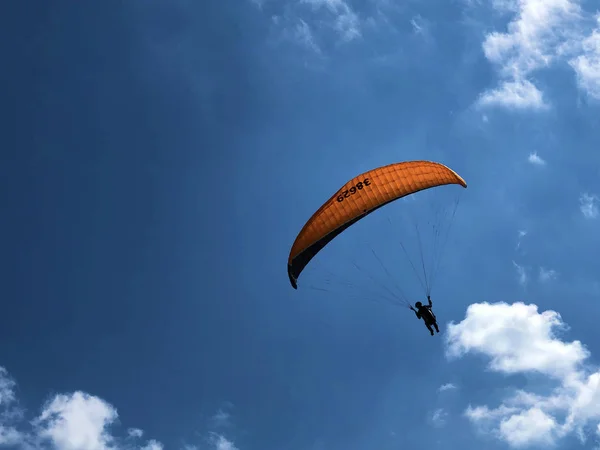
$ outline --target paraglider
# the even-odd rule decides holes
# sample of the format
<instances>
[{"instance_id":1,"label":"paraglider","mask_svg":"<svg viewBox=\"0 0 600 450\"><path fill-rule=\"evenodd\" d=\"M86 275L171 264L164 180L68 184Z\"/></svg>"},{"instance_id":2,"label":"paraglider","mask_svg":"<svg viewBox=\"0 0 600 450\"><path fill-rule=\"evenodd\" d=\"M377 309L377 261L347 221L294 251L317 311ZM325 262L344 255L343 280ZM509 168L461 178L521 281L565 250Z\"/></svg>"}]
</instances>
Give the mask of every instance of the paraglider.
<instances>
[{"instance_id":1,"label":"paraglider","mask_svg":"<svg viewBox=\"0 0 600 450\"><path fill-rule=\"evenodd\" d=\"M297 236L289 253L287 269L290 284L294 289L298 289L298 279L303 271L315 256L340 234L375 211L392 202L418 192L446 185L456 185L467 188L465 180L450 168L440 163L429 161L407 161L376 168L354 177L337 190L307 221ZM425 321L428 329L432 326L438 330L437 323L430 307L432 302L429 300L429 307L417 306L416 315ZM406 299L403 304L414 310L411 304ZM429 299L430 288L423 286Z\"/></svg>"}]
</instances>

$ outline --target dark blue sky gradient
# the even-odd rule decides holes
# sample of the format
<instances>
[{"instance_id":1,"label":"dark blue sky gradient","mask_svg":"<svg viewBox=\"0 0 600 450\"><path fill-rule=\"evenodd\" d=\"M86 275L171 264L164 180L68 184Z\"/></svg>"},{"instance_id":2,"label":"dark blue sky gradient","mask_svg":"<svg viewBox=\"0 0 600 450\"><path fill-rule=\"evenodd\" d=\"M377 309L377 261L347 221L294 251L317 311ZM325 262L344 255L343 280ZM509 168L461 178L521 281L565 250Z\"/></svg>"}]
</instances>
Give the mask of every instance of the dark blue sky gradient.
<instances>
[{"instance_id":1,"label":"dark blue sky gradient","mask_svg":"<svg viewBox=\"0 0 600 450\"><path fill-rule=\"evenodd\" d=\"M0 8L0 140L0 240L3 312L0 316L0 362L17 381L20 402L33 413L54 393L83 390L117 406L122 427L137 426L169 448L201 442L211 429L210 418L220 408L228 408L233 420L226 432L240 450L477 448L481 445L460 415L468 403L497 396L498 377L482 372L481 361L445 362L441 338L432 339L409 311L386 304L316 294L308 289L291 290L285 270L289 248L303 223L346 179L376 166L409 159L433 159L447 163L467 179L470 187L462 194L445 268L434 297L441 324L460 320L471 302L526 300L560 312L572 328L567 335L584 341L593 353L598 352L594 316L599 314L595 247L599 242L596 223L584 220L577 205L580 193L598 191L598 115L593 106L581 110L573 77L560 74L543 79L558 108L537 114L493 110L483 113L472 106L480 94L498 80L481 52L481 35L457 24L463 17L461 4L407 4L395 31L366 30L362 40L341 46L325 40L328 56L322 59L275 37L270 16L286 17L285 5L273 1L259 9L249 2L152 2L4 2ZM393 231L381 231L377 217L328 247L322 261L334 267L344 262L344 250L355 251L353 237L367 238L389 258L399 249L388 245ZM533 283L525 288L518 285L512 260L529 268L532 279L540 266L556 269L562 276L554 288ZM417 13L437 24L433 44L413 34L408 20ZM450 412L449 426L438 430L427 421L438 406ZM468 394L439 394L436 389L447 381L469 387ZM406 270L397 279L410 293L419 293L416 279ZM526 163L531 151L539 151L549 164L540 168ZM400 59L374 64L371 57L396 49ZM591 314L577 316L569 305L573 301L585 302ZM530 231L519 250L514 250L520 229ZM370 6L356 1L355 8L368 14Z\"/></svg>"}]
</instances>

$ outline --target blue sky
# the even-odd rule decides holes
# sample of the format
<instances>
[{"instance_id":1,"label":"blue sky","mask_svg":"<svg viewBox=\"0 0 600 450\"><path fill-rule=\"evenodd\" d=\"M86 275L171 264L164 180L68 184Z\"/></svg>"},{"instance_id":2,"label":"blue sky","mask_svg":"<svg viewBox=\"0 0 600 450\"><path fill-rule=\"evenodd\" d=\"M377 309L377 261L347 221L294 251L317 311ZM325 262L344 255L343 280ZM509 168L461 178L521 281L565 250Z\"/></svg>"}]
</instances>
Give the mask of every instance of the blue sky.
<instances>
[{"instance_id":1,"label":"blue sky","mask_svg":"<svg viewBox=\"0 0 600 450\"><path fill-rule=\"evenodd\" d=\"M0 244L2 266L0 336L0 443L11 449L362 450L419 449L594 448L600 442L600 382L597 319L600 312L597 249L600 242L600 19L591 0L471 0L443 1L337 0L202 2L133 0L126 2L4 2L0 8L1 87ZM349 178L377 166L410 159L432 159L449 165L467 179L432 299L443 333L432 338L409 310L348 290L324 293L309 289L325 268L354 279L347 270L350 254L368 271L382 270L364 255L377 248L412 302L423 293L392 241L408 237L407 225L385 226L388 217L402 221L405 203L391 205L333 241L300 279L297 292L290 288L285 268L291 243L308 217Z\"/></svg>"}]
</instances>

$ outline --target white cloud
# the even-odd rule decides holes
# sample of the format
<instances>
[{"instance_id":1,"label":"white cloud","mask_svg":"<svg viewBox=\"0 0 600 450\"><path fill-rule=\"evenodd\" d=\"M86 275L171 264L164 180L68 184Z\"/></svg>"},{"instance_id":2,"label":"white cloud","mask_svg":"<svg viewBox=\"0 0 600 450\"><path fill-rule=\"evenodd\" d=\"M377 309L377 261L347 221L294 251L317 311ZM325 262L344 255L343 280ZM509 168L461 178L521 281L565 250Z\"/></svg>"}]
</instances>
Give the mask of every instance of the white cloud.
<instances>
[{"instance_id":1,"label":"white cloud","mask_svg":"<svg viewBox=\"0 0 600 450\"><path fill-rule=\"evenodd\" d=\"M8 372L4 367L0 367L0 406L5 408L15 401L14 387L15 389L16 384L14 380L8 376Z\"/></svg>"},{"instance_id":2,"label":"white cloud","mask_svg":"<svg viewBox=\"0 0 600 450\"><path fill-rule=\"evenodd\" d=\"M490 370L506 374L520 374L533 373L546 378L545 382L541 379L535 384L536 393L520 390L507 397L495 408L485 405L466 408L465 414L472 423L515 448L536 445L550 446L569 434L585 439L585 430L596 426L600 420L600 372L594 372L584 364L591 354L579 341L563 341L557 335L557 331L567 328L559 314L553 311L538 312L537 305L495 303L470 304L463 322L448 325L446 341L447 346L446 353L449 358L458 358L470 353L484 355L489 361L488 365ZM540 393L541 386L549 386L545 393Z\"/></svg>"},{"instance_id":3,"label":"white cloud","mask_svg":"<svg viewBox=\"0 0 600 450\"><path fill-rule=\"evenodd\" d=\"M548 105L544 100L542 92L534 85L530 81L522 79L517 79L509 81L504 81L498 89L490 90L482 94L479 99L479 104L485 106L501 106L518 109L525 109L529 108L536 109L546 109Z\"/></svg>"},{"instance_id":4,"label":"white cloud","mask_svg":"<svg viewBox=\"0 0 600 450\"><path fill-rule=\"evenodd\" d=\"M141 438L143 435L143 430L135 428L129 428L127 432L130 438Z\"/></svg>"},{"instance_id":5,"label":"white cloud","mask_svg":"<svg viewBox=\"0 0 600 450\"><path fill-rule=\"evenodd\" d=\"M551 417L538 408L534 407L526 411L511 415L507 418L503 418L500 423L499 430L500 436L513 447L521 447L535 444L552 445L553 441L553 433L557 427L556 421Z\"/></svg>"},{"instance_id":6,"label":"white cloud","mask_svg":"<svg viewBox=\"0 0 600 450\"><path fill-rule=\"evenodd\" d=\"M578 0L498 0L493 3L494 7L504 13L509 12L514 14L513 20L508 24L506 32L492 32L487 35L483 44L484 53L488 60L496 66L502 79L501 86L482 95L479 102L484 105L497 105L521 109L543 109L548 106L540 89L532 83L531 76L534 71L550 66L557 58L572 55L581 49L582 35L578 27L582 19L582 12ZM595 68L595 60L574 58L571 65L580 69L580 83L589 85L589 80L594 80L594 70L588 67ZM596 41L592 39L587 41L588 55L594 55Z\"/></svg>"},{"instance_id":7,"label":"white cloud","mask_svg":"<svg viewBox=\"0 0 600 450\"><path fill-rule=\"evenodd\" d=\"M150 440L145 446L140 449L143 450L163 450L164 447L163 447L162 443L159 442L155 440Z\"/></svg>"},{"instance_id":8,"label":"white cloud","mask_svg":"<svg viewBox=\"0 0 600 450\"><path fill-rule=\"evenodd\" d=\"M113 443L113 436L107 431L107 426L114 422L118 416L116 409L97 397L91 396L82 392L76 392L70 395L57 395L46 405L38 418L35 422L38 428L38 436L44 440L51 442L55 447L65 450L78 450L82 449L97 450L109 449Z\"/></svg>"},{"instance_id":9,"label":"white cloud","mask_svg":"<svg viewBox=\"0 0 600 450\"><path fill-rule=\"evenodd\" d=\"M211 433L210 437L210 441L213 446L214 450L238 450L234 443L226 438L222 435L215 433Z\"/></svg>"},{"instance_id":10,"label":"white cloud","mask_svg":"<svg viewBox=\"0 0 600 450\"><path fill-rule=\"evenodd\" d=\"M543 267L539 267L539 281L543 283L556 279L557 275L558 275L556 271L552 269L547 269Z\"/></svg>"},{"instance_id":11,"label":"white cloud","mask_svg":"<svg viewBox=\"0 0 600 450\"><path fill-rule=\"evenodd\" d=\"M580 8L576 0L521 0L512 4L510 8L516 12L516 17L508 25L506 33L493 32L487 35L483 45L484 54L492 62L499 65L501 73L510 78L519 79L536 69L547 66L555 56L557 47L570 37L568 30L580 17Z\"/></svg>"},{"instance_id":12,"label":"white cloud","mask_svg":"<svg viewBox=\"0 0 600 450\"><path fill-rule=\"evenodd\" d=\"M504 415L511 413L515 411L515 409L503 405L495 409L491 410L486 406L481 406L473 407L469 405L465 411L464 415L472 421L476 422L483 423L496 420Z\"/></svg>"},{"instance_id":13,"label":"white cloud","mask_svg":"<svg viewBox=\"0 0 600 450\"><path fill-rule=\"evenodd\" d=\"M18 406L16 400L15 391L16 383L9 375L5 368L0 367L0 446L14 446L24 442L26 436L17 429L18 422L22 419L23 412Z\"/></svg>"},{"instance_id":14,"label":"white cloud","mask_svg":"<svg viewBox=\"0 0 600 450\"><path fill-rule=\"evenodd\" d=\"M528 278L527 273L525 267L522 266L513 261L513 265L515 268L517 272L517 277L519 284L523 285L523 286L527 284Z\"/></svg>"},{"instance_id":15,"label":"white cloud","mask_svg":"<svg viewBox=\"0 0 600 450\"><path fill-rule=\"evenodd\" d=\"M568 344L555 339L553 329L562 326L560 315L552 310L539 314L536 305L526 305L520 302L509 305L505 303L490 304L480 303L469 306L465 320L456 325L451 324L447 331L448 355L459 356L469 352L478 352L492 357L490 367L494 370L506 373L514 373L532 371L559 378L574 371L578 365L589 355L579 341Z\"/></svg>"},{"instance_id":16,"label":"white cloud","mask_svg":"<svg viewBox=\"0 0 600 450\"><path fill-rule=\"evenodd\" d=\"M570 64L576 72L578 83L580 88L596 99L600 99L600 14L597 17L598 28L582 41L582 54L570 60Z\"/></svg>"},{"instance_id":17,"label":"white cloud","mask_svg":"<svg viewBox=\"0 0 600 450\"><path fill-rule=\"evenodd\" d=\"M20 409L15 394L16 383L9 375L5 368L0 367L0 447L13 447L29 450L51 448L59 450L163 450L163 444L157 440L150 439L143 443L132 445L145 434L142 429L128 428L122 436L114 434L118 425L118 414L116 408L98 397L79 391L73 393L55 395L43 406L40 413L32 420L25 419L25 412ZM209 443L213 450L240 450L222 434L209 433ZM229 414L221 410L214 416L221 424L229 420ZM193 450L198 447L184 446L187 450Z\"/></svg>"},{"instance_id":18,"label":"white cloud","mask_svg":"<svg viewBox=\"0 0 600 450\"><path fill-rule=\"evenodd\" d=\"M546 165L546 161L540 157L537 153L538 152L533 152L529 154L528 158L528 162L532 163L530 164L541 166Z\"/></svg>"},{"instance_id":19,"label":"white cloud","mask_svg":"<svg viewBox=\"0 0 600 450\"><path fill-rule=\"evenodd\" d=\"M24 441L24 437L22 433L12 426L8 426L0 425L0 446L16 446Z\"/></svg>"},{"instance_id":20,"label":"white cloud","mask_svg":"<svg viewBox=\"0 0 600 450\"><path fill-rule=\"evenodd\" d=\"M457 389L457 386L452 383L446 383L439 387L438 390L440 392L448 391L449 390L453 390Z\"/></svg>"},{"instance_id":21,"label":"white cloud","mask_svg":"<svg viewBox=\"0 0 600 450\"><path fill-rule=\"evenodd\" d=\"M598 204L599 200L596 195L591 195L587 193L582 193L579 199L581 213L588 219L593 219L597 218L600 213Z\"/></svg>"}]
</instances>

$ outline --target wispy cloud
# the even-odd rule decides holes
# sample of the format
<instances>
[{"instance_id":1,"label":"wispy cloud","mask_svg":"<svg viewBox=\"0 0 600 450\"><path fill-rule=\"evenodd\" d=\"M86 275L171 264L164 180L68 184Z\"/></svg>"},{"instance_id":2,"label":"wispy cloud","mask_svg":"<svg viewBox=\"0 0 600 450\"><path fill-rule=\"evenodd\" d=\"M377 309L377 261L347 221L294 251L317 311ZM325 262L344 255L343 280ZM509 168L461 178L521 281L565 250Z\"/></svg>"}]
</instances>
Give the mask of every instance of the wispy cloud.
<instances>
[{"instance_id":1,"label":"wispy cloud","mask_svg":"<svg viewBox=\"0 0 600 450\"><path fill-rule=\"evenodd\" d=\"M410 22L412 29L414 35L422 42L428 45L434 42L434 37L432 31L432 23L420 15L416 15L411 18Z\"/></svg>"},{"instance_id":2,"label":"wispy cloud","mask_svg":"<svg viewBox=\"0 0 600 450\"><path fill-rule=\"evenodd\" d=\"M287 12L283 15L275 15L271 17L271 23L276 36L276 42L285 41L292 43L318 56L322 56L322 50L319 44L311 26L306 21L294 14Z\"/></svg>"},{"instance_id":3,"label":"wispy cloud","mask_svg":"<svg viewBox=\"0 0 600 450\"><path fill-rule=\"evenodd\" d=\"M296 2L285 2L274 7L275 11L270 16L272 31L272 43L279 44L284 42L293 43L319 57L319 63L323 63L326 59L327 55L326 49L332 37L338 44L342 43L346 44L362 38L362 28L367 23L372 24L380 22L373 17L361 19L350 4L345 0L300 0ZM261 1L259 9L262 9L262 0Z\"/></svg>"},{"instance_id":4,"label":"wispy cloud","mask_svg":"<svg viewBox=\"0 0 600 450\"><path fill-rule=\"evenodd\" d=\"M557 275L558 275L556 271L552 269L547 269L543 267L539 267L539 281L543 283L549 282L550 281L556 279Z\"/></svg>"},{"instance_id":5,"label":"wispy cloud","mask_svg":"<svg viewBox=\"0 0 600 450\"><path fill-rule=\"evenodd\" d=\"M533 373L546 378L547 383L539 383L553 386L544 393L539 388L534 392L519 390L507 397L496 408L485 405L469 406L465 412L470 421L484 431L514 447L522 447L535 444L546 446L554 444L560 439L571 434L584 438L586 429L597 424L600 419L600 372L589 369L585 363L590 354L580 341L564 341L557 337L557 331L567 327L556 311L539 312L536 305L497 303L477 303L469 306L464 320L457 324L450 324L447 331L446 344L446 354L450 359L459 358L470 353L484 355L489 361L488 366L490 370L505 374L522 374Z\"/></svg>"},{"instance_id":6,"label":"wispy cloud","mask_svg":"<svg viewBox=\"0 0 600 450\"><path fill-rule=\"evenodd\" d=\"M514 261L512 263L516 270L517 274L517 279L519 283L523 286L527 284L528 278L527 273L525 268Z\"/></svg>"},{"instance_id":7,"label":"wispy cloud","mask_svg":"<svg viewBox=\"0 0 600 450\"><path fill-rule=\"evenodd\" d=\"M321 50L315 39L311 29L309 25L303 20L300 18L292 31L292 38L301 45L308 49L313 51L318 54L321 54Z\"/></svg>"},{"instance_id":8,"label":"wispy cloud","mask_svg":"<svg viewBox=\"0 0 600 450\"><path fill-rule=\"evenodd\" d=\"M410 22L414 32L418 34L420 34L424 32L424 27L422 23L421 24L421 20L420 16L417 16L412 18Z\"/></svg>"},{"instance_id":9,"label":"wispy cloud","mask_svg":"<svg viewBox=\"0 0 600 450\"><path fill-rule=\"evenodd\" d=\"M438 388L438 391L441 392L458 389L457 388L457 386L452 383L448 383L444 384Z\"/></svg>"},{"instance_id":10,"label":"wispy cloud","mask_svg":"<svg viewBox=\"0 0 600 450\"><path fill-rule=\"evenodd\" d=\"M308 4L315 10L326 10L333 18L333 27L342 39L347 42L362 37L361 24L358 16L348 3L343 0L301 0L301 3Z\"/></svg>"},{"instance_id":11,"label":"wispy cloud","mask_svg":"<svg viewBox=\"0 0 600 450\"><path fill-rule=\"evenodd\" d=\"M444 426L445 426L448 414L447 413L443 408L440 408L435 410L432 414L430 418L432 424L436 427L440 428Z\"/></svg>"},{"instance_id":12,"label":"wispy cloud","mask_svg":"<svg viewBox=\"0 0 600 450\"><path fill-rule=\"evenodd\" d=\"M422 36L428 39L430 38L430 22L420 15L417 15L411 18L410 23L415 34Z\"/></svg>"},{"instance_id":13,"label":"wispy cloud","mask_svg":"<svg viewBox=\"0 0 600 450\"><path fill-rule=\"evenodd\" d=\"M251 3L255 5L258 9L262 9L266 0L250 0Z\"/></svg>"},{"instance_id":14,"label":"wispy cloud","mask_svg":"<svg viewBox=\"0 0 600 450\"><path fill-rule=\"evenodd\" d=\"M595 195L591 195L588 193L582 193L579 199L580 206L580 210L585 218L592 219L597 218L600 213L599 206L599 198Z\"/></svg>"},{"instance_id":15,"label":"wispy cloud","mask_svg":"<svg viewBox=\"0 0 600 450\"><path fill-rule=\"evenodd\" d=\"M546 165L546 161L539 156L537 152L533 152L529 154L528 158L528 162L534 165L541 166L542 166Z\"/></svg>"},{"instance_id":16,"label":"wispy cloud","mask_svg":"<svg viewBox=\"0 0 600 450\"><path fill-rule=\"evenodd\" d=\"M212 416L211 420L212 424L216 427L222 427L230 425L231 415L230 413L221 408Z\"/></svg>"},{"instance_id":17,"label":"wispy cloud","mask_svg":"<svg viewBox=\"0 0 600 450\"><path fill-rule=\"evenodd\" d=\"M527 231L525 230L519 230L518 233L516 248L517 251L521 246L523 241L523 240L527 235Z\"/></svg>"},{"instance_id":18,"label":"wispy cloud","mask_svg":"<svg viewBox=\"0 0 600 450\"><path fill-rule=\"evenodd\" d=\"M143 435L143 430L135 428L131 428L127 430L129 437L136 438L141 438Z\"/></svg>"}]
</instances>

